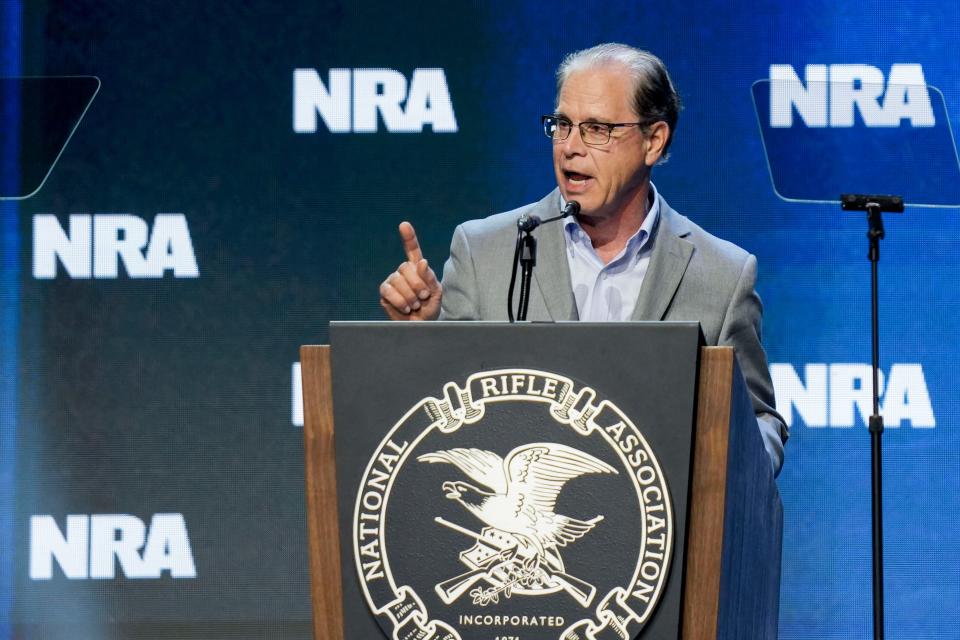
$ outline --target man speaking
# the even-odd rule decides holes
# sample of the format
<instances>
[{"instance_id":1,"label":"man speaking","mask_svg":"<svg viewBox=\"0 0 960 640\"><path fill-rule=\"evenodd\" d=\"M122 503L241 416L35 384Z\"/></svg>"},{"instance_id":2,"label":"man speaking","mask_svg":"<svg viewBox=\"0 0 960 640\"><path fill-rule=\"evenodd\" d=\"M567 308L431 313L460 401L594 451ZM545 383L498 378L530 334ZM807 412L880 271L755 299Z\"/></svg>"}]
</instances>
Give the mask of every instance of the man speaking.
<instances>
[{"instance_id":1,"label":"man speaking","mask_svg":"<svg viewBox=\"0 0 960 640\"><path fill-rule=\"evenodd\" d=\"M757 259L733 244L714 237L672 209L650 181L652 168L667 155L681 104L663 62L650 53L621 44L603 44L568 55L557 70L557 98L554 113L542 117L545 134L552 140L554 169L558 188L536 203L483 219L469 221L456 228L441 284L423 257L413 227L406 221L399 226L407 260L380 285L381 305L392 320L506 320L508 290L519 217L525 214L543 219L558 215L568 200L581 204L577 216L538 228L538 264L530 294L528 319L600 321L655 320L700 321L707 343L734 347L751 395L763 441L775 473L780 472L787 429L774 408L774 393L760 337L762 305L754 289Z\"/></svg>"}]
</instances>

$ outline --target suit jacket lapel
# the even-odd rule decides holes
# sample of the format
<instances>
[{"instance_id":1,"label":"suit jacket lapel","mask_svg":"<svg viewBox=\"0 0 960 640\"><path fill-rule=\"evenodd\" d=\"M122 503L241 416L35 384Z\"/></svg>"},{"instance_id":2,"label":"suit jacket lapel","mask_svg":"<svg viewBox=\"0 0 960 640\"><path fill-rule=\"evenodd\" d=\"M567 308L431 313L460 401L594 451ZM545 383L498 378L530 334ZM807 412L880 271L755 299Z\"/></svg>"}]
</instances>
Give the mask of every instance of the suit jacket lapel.
<instances>
[{"instance_id":1,"label":"suit jacket lapel","mask_svg":"<svg viewBox=\"0 0 960 640\"><path fill-rule=\"evenodd\" d=\"M537 262L534 272L534 280L542 296L551 320L578 320L578 313L573 293L566 251L563 221L556 221L540 227L535 233L537 240ZM555 189L530 212L543 218L557 216L560 212L559 189Z\"/></svg>"},{"instance_id":2,"label":"suit jacket lapel","mask_svg":"<svg viewBox=\"0 0 960 640\"><path fill-rule=\"evenodd\" d=\"M685 218L670 208L662 197L659 199L660 209L650 263L631 319L656 321L664 318L668 307L679 285L693 252L693 244L683 238L690 233Z\"/></svg>"}]
</instances>

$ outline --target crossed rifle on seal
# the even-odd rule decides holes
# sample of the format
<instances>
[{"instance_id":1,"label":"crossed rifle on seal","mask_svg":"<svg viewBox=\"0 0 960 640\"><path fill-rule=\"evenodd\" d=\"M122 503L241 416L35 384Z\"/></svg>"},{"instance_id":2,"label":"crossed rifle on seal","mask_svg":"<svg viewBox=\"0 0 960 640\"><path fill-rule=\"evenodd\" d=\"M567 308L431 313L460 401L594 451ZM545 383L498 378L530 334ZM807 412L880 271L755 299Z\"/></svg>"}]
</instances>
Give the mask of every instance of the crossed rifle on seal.
<instances>
[{"instance_id":1,"label":"crossed rifle on seal","mask_svg":"<svg viewBox=\"0 0 960 640\"><path fill-rule=\"evenodd\" d=\"M475 568L435 585L435 590L445 604L451 604L483 579L493 585L487 589L475 588L469 592L473 603L482 606L492 603L498 603L501 595L508 598L516 591L536 595L554 592L558 587L566 592L584 607L588 607L595 595L596 587L564 572L561 563L559 569L555 567L560 559L555 551L546 556L546 566L540 560L541 556L537 553L521 555L524 549L516 538L510 539L501 532L487 526L478 534L438 517L434 521L477 540L473 547L460 553L460 558L467 565Z\"/></svg>"},{"instance_id":2,"label":"crossed rifle on seal","mask_svg":"<svg viewBox=\"0 0 960 640\"><path fill-rule=\"evenodd\" d=\"M618 473L611 466L582 451L558 443L531 443L515 448L505 459L492 452L474 448L459 448L424 454L417 461L453 464L484 489L462 481L445 481L442 486L446 498L456 501L487 525L478 533L437 517L436 522L475 540L474 546L460 553L460 559L471 570L435 585L435 591L448 606L469 590L474 603L481 606L498 602L501 595L508 598L514 593L526 595L543 595L563 590L584 607L588 607L597 592L594 586L566 573L558 549L580 538L595 527L604 517L599 515L590 520L581 520L554 513L557 496L568 481L585 474ZM473 587L483 579L492 586L486 588Z\"/></svg>"}]
</instances>

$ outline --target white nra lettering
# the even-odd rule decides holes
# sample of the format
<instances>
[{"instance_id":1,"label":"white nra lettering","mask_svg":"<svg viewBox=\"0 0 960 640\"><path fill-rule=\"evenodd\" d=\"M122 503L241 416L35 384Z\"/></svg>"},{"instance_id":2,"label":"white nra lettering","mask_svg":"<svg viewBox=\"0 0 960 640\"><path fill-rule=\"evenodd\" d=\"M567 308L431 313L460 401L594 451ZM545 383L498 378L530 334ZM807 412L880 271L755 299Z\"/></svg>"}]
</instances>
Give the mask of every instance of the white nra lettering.
<instances>
[{"instance_id":1,"label":"white nra lettering","mask_svg":"<svg viewBox=\"0 0 960 640\"><path fill-rule=\"evenodd\" d=\"M89 517L85 515L68 515L66 519L66 535L61 533L54 518L48 515L31 516L30 545L30 577L34 580L50 580L53 574L53 561L55 560L68 579L84 579L88 578Z\"/></svg>"},{"instance_id":2,"label":"white nra lettering","mask_svg":"<svg viewBox=\"0 0 960 640\"><path fill-rule=\"evenodd\" d=\"M35 215L33 219L33 276L37 279L52 279L56 277L58 259L67 275L76 279L113 279L118 277L121 262L129 278L162 278L167 271L172 271L174 278L195 278L200 276L186 218L183 214L156 214L152 228L140 217L127 214L74 214L69 217L68 230L64 230L56 216L49 214Z\"/></svg>"},{"instance_id":3,"label":"white nra lettering","mask_svg":"<svg viewBox=\"0 0 960 640\"><path fill-rule=\"evenodd\" d=\"M294 362L292 365L292 373L291 378L292 382L291 399L291 421L293 426L304 427L304 413L302 389L301 362Z\"/></svg>"},{"instance_id":4,"label":"white nra lettering","mask_svg":"<svg viewBox=\"0 0 960 640\"><path fill-rule=\"evenodd\" d=\"M326 87L315 69L300 68L293 71L293 130L298 133L316 133L318 124L318 114L330 133L375 133L378 129L378 114L388 132L403 133L421 133L428 124L435 133L457 132L458 128L443 68L415 69L409 83L403 73L390 69L329 69Z\"/></svg>"},{"instance_id":5,"label":"white nra lettering","mask_svg":"<svg viewBox=\"0 0 960 640\"><path fill-rule=\"evenodd\" d=\"M172 578L195 578L197 574L184 518L179 513L153 514L149 528L137 517L124 514L98 515L68 515L66 519L66 533L62 533L52 515L32 515L30 523L30 579L35 580L52 580L54 561L67 579L115 579L117 564L126 578L159 579L167 570Z\"/></svg>"},{"instance_id":6,"label":"white nra lettering","mask_svg":"<svg viewBox=\"0 0 960 640\"><path fill-rule=\"evenodd\" d=\"M849 428L855 426L857 416L866 425L872 412L872 368L869 364L852 363L811 363L804 366L803 379L790 363L771 363L770 369L777 400L777 409L784 418L788 426L792 426L794 411L808 428ZM906 421L914 428L935 428L936 422L922 366L916 363L893 364L887 376L880 370L878 378L882 413L886 427L898 428Z\"/></svg>"},{"instance_id":7,"label":"white nra lettering","mask_svg":"<svg viewBox=\"0 0 960 640\"><path fill-rule=\"evenodd\" d=\"M892 64L888 78L877 67L861 64L810 64L805 67L805 80L801 80L792 66L787 64L771 64L770 69L770 126L774 128L786 128L794 126L794 110L807 127L815 128L830 127L840 128L853 127L855 122L855 111L859 111L866 127L898 127L907 119L912 127L933 127L936 123L921 64Z\"/></svg>"}]
</instances>

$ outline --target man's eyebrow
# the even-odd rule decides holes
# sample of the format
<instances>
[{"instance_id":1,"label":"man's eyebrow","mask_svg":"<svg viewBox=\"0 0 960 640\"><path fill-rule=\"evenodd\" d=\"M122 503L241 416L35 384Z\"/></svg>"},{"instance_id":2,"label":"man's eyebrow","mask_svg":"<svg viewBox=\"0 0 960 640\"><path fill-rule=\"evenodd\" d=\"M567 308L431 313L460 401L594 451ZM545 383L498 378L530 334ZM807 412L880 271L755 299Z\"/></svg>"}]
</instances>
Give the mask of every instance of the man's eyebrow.
<instances>
[{"instance_id":1,"label":"man's eyebrow","mask_svg":"<svg viewBox=\"0 0 960 640\"><path fill-rule=\"evenodd\" d=\"M581 121L583 123L588 123L607 124L609 121L602 118L594 117L588 117ZM553 114L554 117L561 118L572 122L572 119L560 110L555 110Z\"/></svg>"}]
</instances>

